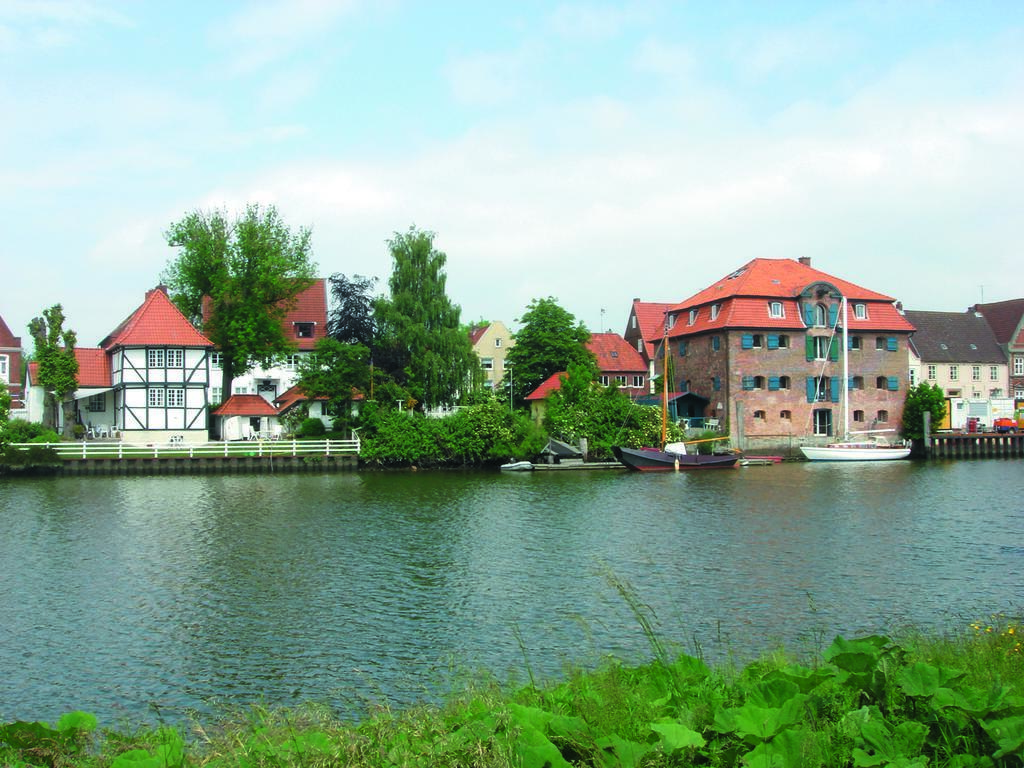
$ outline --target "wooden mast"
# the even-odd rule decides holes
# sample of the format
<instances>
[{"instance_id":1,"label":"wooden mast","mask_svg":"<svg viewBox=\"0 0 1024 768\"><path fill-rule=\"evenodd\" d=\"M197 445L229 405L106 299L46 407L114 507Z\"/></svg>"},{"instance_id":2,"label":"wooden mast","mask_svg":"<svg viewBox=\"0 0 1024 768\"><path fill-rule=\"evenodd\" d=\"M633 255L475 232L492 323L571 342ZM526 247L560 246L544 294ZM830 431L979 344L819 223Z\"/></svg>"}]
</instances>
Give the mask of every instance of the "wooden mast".
<instances>
[{"instance_id":1,"label":"wooden mast","mask_svg":"<svg viewBox=\"0 0 1024 768\"><path fill-rule=\"evenodd\" d=\"M663 449L667 442L667 419L669 390L668 371L668 315L666 314L663 339L663 373L662 414L662 427L661 448Z\"/></svg>"}]
</instances>

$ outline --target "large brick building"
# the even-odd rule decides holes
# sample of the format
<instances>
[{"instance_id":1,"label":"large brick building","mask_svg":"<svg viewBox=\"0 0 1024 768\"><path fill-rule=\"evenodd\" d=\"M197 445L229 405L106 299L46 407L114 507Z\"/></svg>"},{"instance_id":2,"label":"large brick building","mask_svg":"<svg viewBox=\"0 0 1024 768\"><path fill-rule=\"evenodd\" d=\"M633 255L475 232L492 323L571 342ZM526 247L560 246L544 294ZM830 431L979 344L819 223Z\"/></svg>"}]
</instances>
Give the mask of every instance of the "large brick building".
<instances>
[{"instance_id":1,"label":"large brick building","mask_svg":"<svg viewBox=\"0 0 1024 768\"><path fill-rule=\"evenodd\" d=\"M673 357L673 389L695 394L709 401L705 417L716 418L743 449L795 447L799 443L823 442L843 432L842 396L842 299L846 299L850 417L851 430L899 429L908 385L908 338L913 329L891 298L812 268L809 259L755 259L669 310L668 351Z\"/></svg>"}]
</instances>

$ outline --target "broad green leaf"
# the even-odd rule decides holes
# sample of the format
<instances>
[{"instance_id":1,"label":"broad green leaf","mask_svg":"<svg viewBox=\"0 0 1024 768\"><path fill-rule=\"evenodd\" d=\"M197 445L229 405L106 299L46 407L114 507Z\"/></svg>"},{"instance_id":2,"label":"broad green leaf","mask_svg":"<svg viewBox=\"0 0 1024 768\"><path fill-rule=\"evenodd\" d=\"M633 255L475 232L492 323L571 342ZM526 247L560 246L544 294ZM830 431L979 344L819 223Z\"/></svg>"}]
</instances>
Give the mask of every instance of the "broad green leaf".
<instances>
[{"instance_id":1,"label":"broad green leaf","mask_svg":"<svg viewBox=\"0 0 1024 768\"><path fill-rule=\"evenodd\" d=\"M817 765L821 763L817 758L819 750L818 737L813 731L801 729L786 729L769 741L761 743L743 757L743 764L751 768L800 768L806 765Z\"/></svg>"},{"instance_id":2,"label":"broad green leaf","mask_svg":"<svg viewBox=\"0 0 1024 768\"><path fill-rule=\"evenodd\" d=\"M542 733L535 728L524 726L519 733L515 746L516 752L521 760L522 768L572 768L555 745Z\"/></svg>"},{"instance_id":3,"label":"broad green leaf","mask_svg":"<svg viewBox=\"0 0 1024 768\"><path fill-rule=\"evenodd\" d=\"M991 757L987 756L961 755L956 755L951 758L948 764L948 768L994 768L995 764Z\"/></svg>"},{"instance_id":4,"label":"broad green leaf","mask_svg":"<svg viewBox=\"0 0 1024 768\"><path fill-rule=\"evenodd\" d=\"M907 695L917 697L927 697L935 695L938 690L952 688L951 684L960 680L966 675L962 671L950 668L938 667L922 662L917 662L902 669L896 676L896 681Z\"/></svg>"},{"instance_id":5,"label":"broad green leaf","mask_svg":"<svg viewBox=\"0 0 1024 768\"><path fill-rule=\"evenodd\" d=\"M96 729L98 722L97 718L91 713L80 711L73 711L65 714L61 716L57 724L57 730L64 731L73 729L85 732L89 732Z\"/></svg>"},{"instance_id":6,"label":"broad green leaf","mask_svg":"<svg viewBox=\"0 0 1024 768\"><path fill-rule=\"evenodd\" d=\"M799 695L799 686L794 682L778 678L773 678L759 681L749 693L747 701L761 707L770 708L781 707L788 701Z\"/></svg>"},{"instance_id":7,"label":"broad green leaf","mask_svg":"<svg viewBox=\"0 0 1024 768\"><path fill-rule=\"evenodd\" d=\"M529 707L513 703L510 703L508 706L513 722L522 727L535 729L542 734L547 730L548 725L554 717L553 713L534 707Z\"/></svg>"},{"instance_id":8,"label":"broad green leaf","mask_svg":"<svg viewBox=\"0 0 1024 768\"><path fill-rule=\"evenodd\" d=\"M890 640L882 636L871 636L851 641L837 636L830 647L825 651L824 658L839 668L852 673L861 674L873 670L884 648L890 644Z\"/></svg>"},{"instance_id":9,"label":"broad green leaf","mask_svg":"<svg viewBox=\"0 0 1024 768\"><path fill-rule=\"evenodd\" d=\"M651 745L634 742L623 739L617 735L613 734L599 739L596 743L600 750L599 754L602 764L606 768L635 768L646 754L652 749Z\"/></svg>"},{"instance_id":10,"label":"broad green leaf","mask_svg":"<svg viewBox=\"0 0 1024 768\"><path fill-rule=\"evenodd\" d=\"M999 750L992 756L997 759L1009 755L1024 756L1024 714L986 722L982 722L982 726L988 734L998 744Z\"/></svg>"},{"instance_id":11,"label":"broad green leaf","mask_svg":"<svg viewBox=\"0 0 1024 768\"><path fill-rule=\"evenodd\" d=\"M166 768L159 758L151 755L149 751L144 749L135 749L123 753L117 756L110 765L110 768Z\"/></svg>"},{"instance_id":12,"label":"broad green leaf","mask_svg":"<svg viewBox=\"0 0 1024 768\"><path fill-rule=\"evenodd\" d=\"M780 679L787 680L797 685L800 692L806 694L826 681L836 676L836 670L826 667L814 670L795 665L773 670L765 676L764 680Z\"/></svg>"},{"instance_id":13,"label":"broad green leaf","mask_svg":"<svg viewBox=\"0 0 1024 768\"><path fill-rule=\"evenodd\" d=\"M802 718L804 698L801 694L786 701L781 707L761 707L749 702L740 707L719 710L715 715L714 723L715 729L725 733L734 732L748 742L757 742L769 739L783 728L796 723Z\"/></svg>"},{"instance_id":14,"label":"broad green leaf","mask_svg":"<svg viewBox=\"0 0 1024 768\"><path fill-rule=\"evenodd\" d=\"M706 741L701 734L677 722L658 722L650 724L650 728L660 735L660 744L664 751L671 755L678 751L705 746Z\"/></svg>"}]
</instances>

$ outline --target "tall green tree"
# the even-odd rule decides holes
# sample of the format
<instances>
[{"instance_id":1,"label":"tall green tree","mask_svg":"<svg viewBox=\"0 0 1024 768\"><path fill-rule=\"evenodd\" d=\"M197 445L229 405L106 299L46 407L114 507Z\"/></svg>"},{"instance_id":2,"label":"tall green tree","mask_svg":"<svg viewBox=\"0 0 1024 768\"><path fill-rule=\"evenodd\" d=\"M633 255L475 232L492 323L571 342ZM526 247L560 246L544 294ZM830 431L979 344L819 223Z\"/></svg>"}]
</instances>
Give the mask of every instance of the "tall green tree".
<instances>
[{"instance_id":1,"label":"tall green tree","mask_svg":"<svg viewBox=\"0 0 1024 768\"><path fill-rule=\"evenodd\" d=\"M350 278L343 274L335 273L328 280L333 305L329 314L327 330L328 335L340 342L351 344L360 344L369 349L373 348L376 339L377 331L374 315L374 288L378 279L354 275Z\"/></svg>"},{"instance_id":2,"label":"tall green tree","mask_svg":"<svg viewBox=\"0 0 1024 768\"><path fill-rule=\"evenodd\" d=\"M909 388L904 407L902 421L902 433L904 438L915 440L921 440L924 436L924 428L923 417L925 412L931 413L931 429L936 429L946 414L946 402L943 390L936 384L932 384L926 381L921 381L917 386Z\"/></svg>"},{"instance_id":3,"label":"tall green tree","mask_svg":"<svg viewBox=\"0 0 1024 768\"><path fill-rule=\"evenodd\" d=\"M452 404L473 387L474 377L482 374L468 337L460 328L460 307L447 297L445 267L447 256L433 246L434 233L411 227L406 233L395 233L389 244L393 262L393 271L389 281L390 296L375 300L374 313L379 333L379 341L374 353L374 362L385 367L398 384L404 387L424 408Z\"/></svg>"},{"instance_id":4,"label":"tall green tree","mask_svg":"<svg viewBox=\"0 0 1024 768\"><path fill-rule=\"evenodd\" d=\"M296 348L294 342L285 332L281 322L300 293L312 284L316 268L311 259L311 233L307 227L293 233L282 220L275 207L250 204L243 215L232 220L222 211L195 211L170 226L165 235L168 244L180 250L161 276L177 306L216 346L222 357L222 391L228 396L234 378L249 371L257 364L268 366Z\"/></svg>"},{"instance_id":5,"label":"tall green tree","mask_svg":"<svg viewBox=\"0 0 1024 768\"><path fill-rule=\"evenodd\" d=\"M561 371L568 371L571 366L585 365L591 372L591 378L596 378L597 366L595 356L585 347L591 336L583 324L558 304L554 297L533 299L520 319L521 329L515 335L515 345L506 356L506 368L512 367L513 400L518 404L552 374Z\"/></svg>"},{"instance_id":6,"label":"tall green tree","mask_svg":"<svg viewBox=\"0 0 1024 768\"><path fill-rule=\"evenodd\" d=\"M56 408L61 407L63 418L63 435L67 438L72 438L75 422L75 403L73 395L77 387L77 378L79 367L74 351L78 339L75 331L64 328L65 317L61 304L55 304L29 322L29 330L35 344L34 359L38 366L37 370L38 380L44 391L44 404L43 423L55 431L57 427Z\"/></svg>"},{"instance_id":7,"label":"tall green tree","mask_svg":"<svg viewBox=\"0 0 1024 768\"><path fill-rule=\"evenodd\" d=\"M9 421L10 409L12 400L5 382L0 382L0 450L8 442L7 427Z\"/></svg>"}]
</instances>

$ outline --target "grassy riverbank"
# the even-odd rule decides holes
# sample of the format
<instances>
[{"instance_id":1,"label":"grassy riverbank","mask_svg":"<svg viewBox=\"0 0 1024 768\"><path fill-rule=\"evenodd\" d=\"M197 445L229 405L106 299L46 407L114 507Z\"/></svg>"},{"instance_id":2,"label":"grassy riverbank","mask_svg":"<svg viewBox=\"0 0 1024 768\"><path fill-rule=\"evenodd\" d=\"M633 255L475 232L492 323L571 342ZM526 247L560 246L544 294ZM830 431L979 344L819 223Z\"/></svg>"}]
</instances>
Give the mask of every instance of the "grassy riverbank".
<instances>
[{"instance_id":1,"label":"grassy riverbank","mask_svg":"<svg viewBox=\"0 0 1024 768\"><path fill-rule=\"evenodd\" d=\"M1018 621L1000 616L967 628L961 635L838 638L816 659L796 659L781 650L742 667L723 665L710 669L701 659L672 653L651 633L652 662L631 668L611 659L597 670L569 672L562 681L532 684L513 691L492 683L467 686L444 704L368 712L359 723L341 722L328 708L311 705L289 710L256 708L224 714L218 722L194 722L187 731L168 727L128 733L105 729L88 713L70 713L57 724L11 723L0 726L0 765L85 766L124 768L179 766L525 766L756 766L784 768L803 766L1021 766L1024 749L1024 658Z\"/></svg>"}]
</instances>

